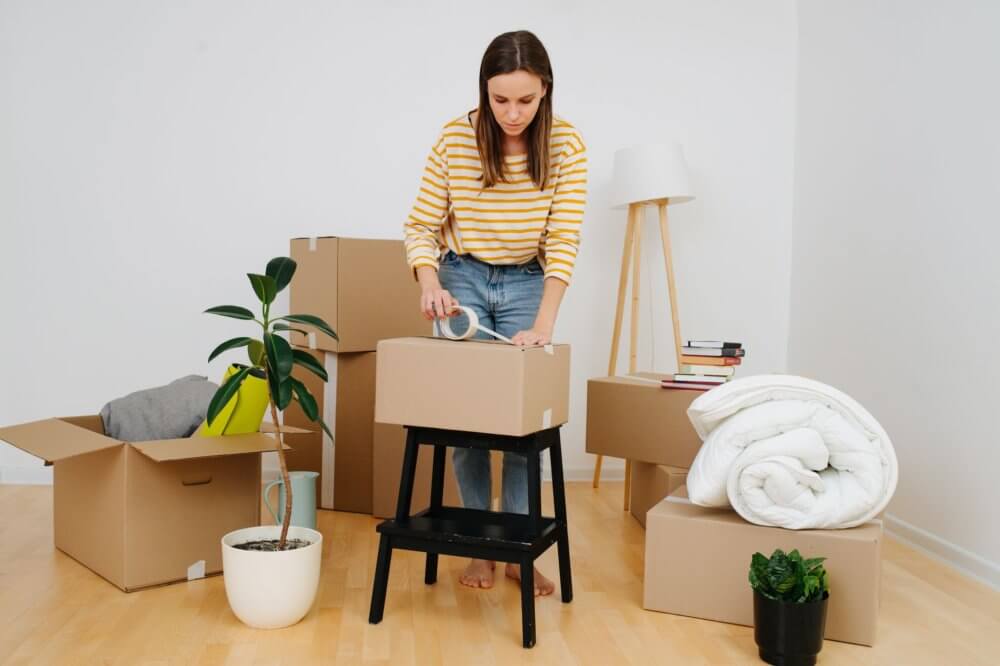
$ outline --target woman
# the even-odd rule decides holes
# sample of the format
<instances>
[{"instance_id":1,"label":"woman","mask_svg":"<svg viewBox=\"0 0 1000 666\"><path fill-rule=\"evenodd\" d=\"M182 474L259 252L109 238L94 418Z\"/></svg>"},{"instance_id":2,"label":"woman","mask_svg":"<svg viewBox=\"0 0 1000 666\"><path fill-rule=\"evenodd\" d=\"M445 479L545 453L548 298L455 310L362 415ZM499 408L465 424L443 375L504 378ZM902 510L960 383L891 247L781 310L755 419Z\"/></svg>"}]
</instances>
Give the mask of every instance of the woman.
<instances>
[{"instance_id":1,"label":"woman","mask_svg":"<svg viewBox=\"0 0 1000 666\"><path fill-rule=\"evenodd\" d=\"M587 167L585 146L577 129L552 113L553 77L547 52L536 36L526 30L501 34L486 48L479 73L479 107L446 124L428 157L417 200L405 225L407 256L421 286L420 308L428 319L453 316L458 304L474 309L482 325L512 339L518 346L550 343L559 307L574 268L585 201ZM453 459L464 506L488 510L491 496L489 451L457 448ZM525 456L508 452L504 454L502 510L527 514L527 472ZM482 588L493 587L495 562L472 559L459 581L466 586ZM535 570L535 595L551 594L555 585ZM519 581L519 566L507 564L505 575Z\"/></svg>"}]
</instances>

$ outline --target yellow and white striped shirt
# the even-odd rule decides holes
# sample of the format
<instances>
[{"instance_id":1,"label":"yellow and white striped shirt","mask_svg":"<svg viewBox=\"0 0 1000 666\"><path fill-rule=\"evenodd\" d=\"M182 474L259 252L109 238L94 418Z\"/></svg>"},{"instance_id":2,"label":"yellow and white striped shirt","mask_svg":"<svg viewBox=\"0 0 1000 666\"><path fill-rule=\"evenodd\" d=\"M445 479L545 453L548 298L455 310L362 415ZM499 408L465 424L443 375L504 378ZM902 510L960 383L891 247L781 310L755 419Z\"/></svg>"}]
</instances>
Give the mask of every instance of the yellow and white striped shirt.
<instances>
[{"instance_id":1,"label":"yellow and white striped shirt","mask_svg":"<svg viewBox=\"0 0 1000 666\"><path fill-rule=\"evenodd\" d=\"M527 172L527 154L504 156L504 167L510 182L499 182L487 189L482 188L482 167L473 126L467 114L444 126L428 157L416 202L404 227L408 262L413 269L426 264L437 269L439 254L446 249L496 265L521 265L537 257L544 268L545 275L570 283L578 248L585 205L587 178L587 154L581 135L571 123L555 116L550 141L550 177L541 191L535 186Z\"/></svg>"}]
</instances>

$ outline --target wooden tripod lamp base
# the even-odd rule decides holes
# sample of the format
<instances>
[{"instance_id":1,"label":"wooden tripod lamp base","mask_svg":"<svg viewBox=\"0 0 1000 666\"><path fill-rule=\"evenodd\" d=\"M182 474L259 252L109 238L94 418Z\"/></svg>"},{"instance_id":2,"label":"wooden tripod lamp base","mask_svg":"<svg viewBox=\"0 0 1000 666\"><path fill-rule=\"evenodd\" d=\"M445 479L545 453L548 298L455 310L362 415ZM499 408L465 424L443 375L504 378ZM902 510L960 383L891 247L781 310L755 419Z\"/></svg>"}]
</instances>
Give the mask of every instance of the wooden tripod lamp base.
<instances>
[{"instance_id":1,"label":"wooden tripod lamp base","mask_svg":"<svg viewBox=\"0 0 1000 666\"><path fill-rule=\"evenodd\" d=\"M628 217L622 256L615 317L608 370L609 377L616 375L626 295L631 271L631 305L628 373L633 375L637 370L637 346L639 315L642 226L646 206L655 206L658 211L659 226L666 269L675 352L678 372L681 365L682 346L667 213L667 205L692 200L683 153L679 144L649 144L617 151L615 155L615 199L620 202L628 202ZM631 463L626 459L623 508L628 511L631 489ZM599 488L603 456L597 455L593 479L593 488Z\"/></svg>"}]
</instances>

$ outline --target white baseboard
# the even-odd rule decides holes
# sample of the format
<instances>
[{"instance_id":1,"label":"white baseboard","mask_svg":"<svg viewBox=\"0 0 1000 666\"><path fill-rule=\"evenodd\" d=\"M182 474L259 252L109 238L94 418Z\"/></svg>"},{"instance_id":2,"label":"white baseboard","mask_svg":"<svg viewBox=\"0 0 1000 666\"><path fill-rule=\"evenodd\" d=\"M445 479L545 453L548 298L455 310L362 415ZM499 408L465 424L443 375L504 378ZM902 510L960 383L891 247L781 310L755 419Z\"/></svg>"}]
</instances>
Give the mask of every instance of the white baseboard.
<instances>
[{"instance_id":1,"label":"white baseboard","mask_svg":"<svg viewBox=\"0 0 1000 666\"><path fill-rule=\"evenodd\" d=\"M988 560L888 513L885 517L885 530L894 537L941 562L946 564L966 575L986 584L995 589L1000 590L1000 564Z\"/></svg>"},{"instance_id":2,"label":"white baseboard","mask_svg":"<svg viewBox=\"0 0 1000 666\"><path fill-rule=\"evenodd\" d=\"M51 485L53 481L51 466L0 466L0 484L39 485Z\"/></svg>"}]
</instances>

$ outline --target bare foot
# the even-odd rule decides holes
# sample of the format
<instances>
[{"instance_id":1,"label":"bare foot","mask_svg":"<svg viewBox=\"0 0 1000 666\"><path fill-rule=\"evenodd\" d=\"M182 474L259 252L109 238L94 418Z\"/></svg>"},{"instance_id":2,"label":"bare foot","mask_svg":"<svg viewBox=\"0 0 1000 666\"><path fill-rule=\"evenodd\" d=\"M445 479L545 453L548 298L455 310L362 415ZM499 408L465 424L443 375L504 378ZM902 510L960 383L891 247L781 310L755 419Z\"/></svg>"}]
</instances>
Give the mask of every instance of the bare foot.
<instances>
[{"instance_id":1,"label":"bare foot","mask_svg":"<svg viewBox=\"0 0 1000 666\"><path fill-rule=\"evenodd\" d=\"M534 590L535 596L544 596L552 594L554 590L554 583L542 574L536 567L534 570ZM520 582L520 566L508 563L505 570L505 575L514 580Z\"/></svg>"},{"instance_id":2,"label":"bare foot","mask_svg":"<svg viewBox=\"0 0 1000 666\"><path fill-rule=\"evenodd\" d=\"M495 562L478 559L472 559L464 572L459 579L461 584L471 587L476 588L488 589L492 587L494 582L494 576Z\"/></svg>"}]
</instances>

